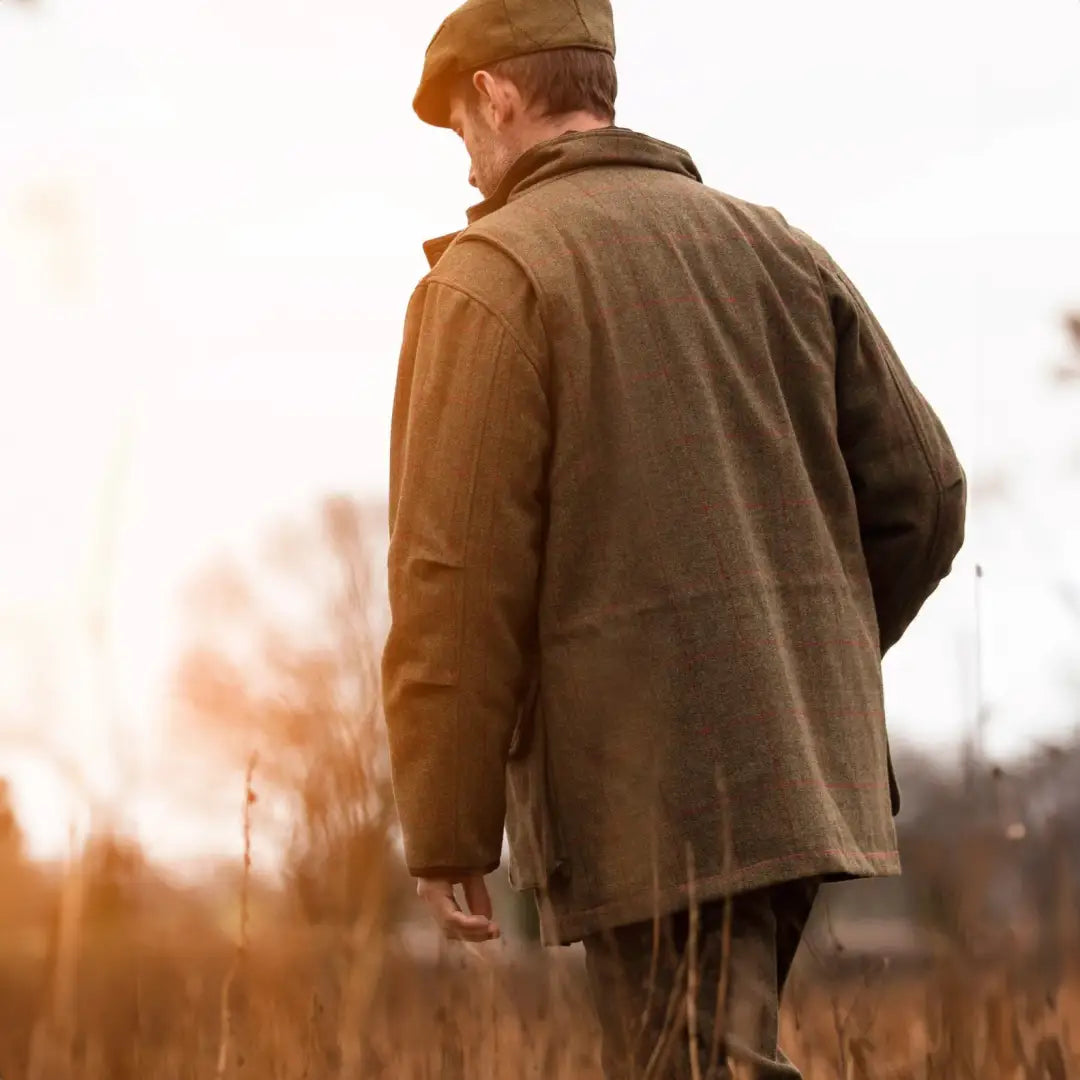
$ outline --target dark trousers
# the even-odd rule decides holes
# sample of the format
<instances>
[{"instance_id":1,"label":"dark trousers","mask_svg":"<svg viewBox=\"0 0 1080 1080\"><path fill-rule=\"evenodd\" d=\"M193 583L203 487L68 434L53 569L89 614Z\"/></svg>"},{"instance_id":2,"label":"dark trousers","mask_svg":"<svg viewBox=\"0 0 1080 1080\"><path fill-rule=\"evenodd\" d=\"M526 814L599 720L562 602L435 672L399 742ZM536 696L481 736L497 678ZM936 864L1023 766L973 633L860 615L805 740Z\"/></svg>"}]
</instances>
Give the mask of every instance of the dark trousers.
<instances>
[{"instance_id":1,"label":"dark trousers","mask_svg":"<svg viewBox=\"0 0 1080 1080\"><path fill-rule=\"evenodd\" d=\"M806 879L735 896L731 902L731 929L727 960L724 1010L719 1010L724 951L725 901L700 904L696 954L696 1017L691 1017L688 972L689 913L685 910L660 919L621 927L585 938L588 978L603 1033L603 1064L608 1080L690 1080L695 1051L701 1080L717 1080L734 1075L770 1080L799 1080L800 1074L778 1047L778 1015L780 998L820 885L817 879Z\"/></svg>"}]
</instances>

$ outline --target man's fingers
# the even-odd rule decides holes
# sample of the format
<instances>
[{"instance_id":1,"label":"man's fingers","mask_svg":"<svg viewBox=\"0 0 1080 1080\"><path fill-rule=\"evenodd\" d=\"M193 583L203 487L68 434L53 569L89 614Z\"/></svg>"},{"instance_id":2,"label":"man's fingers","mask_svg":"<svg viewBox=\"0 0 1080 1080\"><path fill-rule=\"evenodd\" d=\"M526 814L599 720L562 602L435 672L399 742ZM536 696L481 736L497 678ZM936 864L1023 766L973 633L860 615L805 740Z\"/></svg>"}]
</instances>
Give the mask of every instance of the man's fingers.
<instances>
[{"instance_id":1,"label":"man's fingers","mask_svg":"<svg viewBox=\"0 0 1080 1080\"><path fill-rule=\"evenodd\" d=\"M448 923L455 914L460 914L460 909L453 894L453 886L446 882L425 882L418 887L418 893L427 904L438 922L442 924Z\"/></svg>"},{"instance_id":2,"label":"man's fingers","mask_svg":"<svg viewBox=\"0 0 1080 1080\"><path fill-rule=\"evenodd\" d=\"M487 919L482 917L469 915L459 911L443 924L444 933L450 938L480 943L496 939L500 936L497 927Z\"/></svg>"},{"instance_id":3,"label":"man's fingers","mask_svg":"<svg viewBox=\"0 0 1080 1080\"><path fill-rule=\"evenodd\" d=\"M486 922L486 940L491 940L499 938L501 933L496 923L492 921L493 911L491 900L483 876L478 875L465 879L462 883L466 904L471 915Z\"/></svg>"},{"instance_id":4,"label":"man's fingers","mask_svg":"<svg viewBox=\"0 0 1080 1080\"><path fill-rule=\"evenodd\" d=\"M483 942L499 936L498 929L490 921L488 915L464 913L454 899L452 882L424 879L418 885L418 895L426 904L447 938L465 940L473 942Z\"/></svg>"},{"instance_id":5,"label":"man's fingers","mask_svg":"<svg viewBox=\"0 0 1080 1080\"><path fill-rule=\"evenodd\" d=\"M491 920L493 913L492 903L483 877L479 876L467 878L462 884L466 903L470 913Z\"/></svg>"}]
</instances>

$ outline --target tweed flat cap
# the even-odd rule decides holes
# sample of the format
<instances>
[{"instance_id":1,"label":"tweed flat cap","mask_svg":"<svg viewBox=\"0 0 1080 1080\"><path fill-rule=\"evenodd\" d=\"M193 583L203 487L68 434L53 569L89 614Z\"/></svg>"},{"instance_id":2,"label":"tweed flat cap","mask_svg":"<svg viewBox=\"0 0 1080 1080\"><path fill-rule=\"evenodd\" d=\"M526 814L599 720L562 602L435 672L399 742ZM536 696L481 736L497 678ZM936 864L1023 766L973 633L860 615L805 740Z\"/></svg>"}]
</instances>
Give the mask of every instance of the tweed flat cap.
<instances>
[{"instance_id":1,"label":"tweed flat cap","mask_svg":"<svg viewBox=\"0 0 1080 1080\"><path fill-rule=\"evenodd\" d=\"M449 93L457 76L500 61L547 50L574 47L589 48L615 55L613 16L610 0L468 0L442 23L427 49L422 77L412 106L423 122L439 127L449 127Z\"/></svg>"}]
</instances>

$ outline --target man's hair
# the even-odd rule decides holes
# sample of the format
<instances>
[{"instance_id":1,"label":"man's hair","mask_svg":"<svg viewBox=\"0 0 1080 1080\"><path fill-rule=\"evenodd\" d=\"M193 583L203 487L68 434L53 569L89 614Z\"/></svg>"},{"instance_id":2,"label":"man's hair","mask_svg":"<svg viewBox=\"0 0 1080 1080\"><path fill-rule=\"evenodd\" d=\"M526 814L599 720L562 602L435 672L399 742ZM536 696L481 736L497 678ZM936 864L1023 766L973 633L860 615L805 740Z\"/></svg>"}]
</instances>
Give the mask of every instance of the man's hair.
<instances>
[{"instance_id":1,"label":"man's hair","mask_svg":"<svg viewBox=\"0 0 1080 1080\"><path fill-rule=\"evenodd\" d=\"M618 84L614 60L609 54L597 49L570 47L539 52L484 65L483 69L512 82L520 92L527 108L537 110L543 119L554 118L582 111L614 123ZM471 72L461 78L466 90L465 100L471 106L476 102Z\"/></svg>"}]
</instances>

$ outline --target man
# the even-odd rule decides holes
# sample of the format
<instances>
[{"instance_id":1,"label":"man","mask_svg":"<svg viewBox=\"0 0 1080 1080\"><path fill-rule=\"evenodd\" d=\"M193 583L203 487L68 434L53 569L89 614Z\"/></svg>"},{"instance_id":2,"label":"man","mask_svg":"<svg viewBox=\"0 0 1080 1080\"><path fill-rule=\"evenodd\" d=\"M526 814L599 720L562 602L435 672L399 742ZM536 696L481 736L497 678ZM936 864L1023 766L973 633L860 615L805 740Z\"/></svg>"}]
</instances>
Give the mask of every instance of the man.
<instances>
[{"instance_id":1,"label":"man","mask_svg":"<svg viewBox=\"0 0 1080 1080\"><path fill-rule=\"evenodd\" d=\"M763 1078L799 1076L777 1045L777 1002L820 881L899 874L893 818L898 806L883 713L881 660L949 569L963 537L965 477L939 421L912 384L863 298L823 248L771 210L707 188L685 151L614 125L614 33L609 0L470 0L445 21L430 45L414 106L421 119L462 137L483 202L469 210L466 230L425 245L431 266L408 307L393 416L389 564L392 625L384 657L384 693L395 787L409 868L447 935L480 942L498 935L483 877L499 865L505 823L514 886L536 890L546 944L584 941L609 1076L704 1076L741 1061Z\"/></svg>"}]
</instances>

